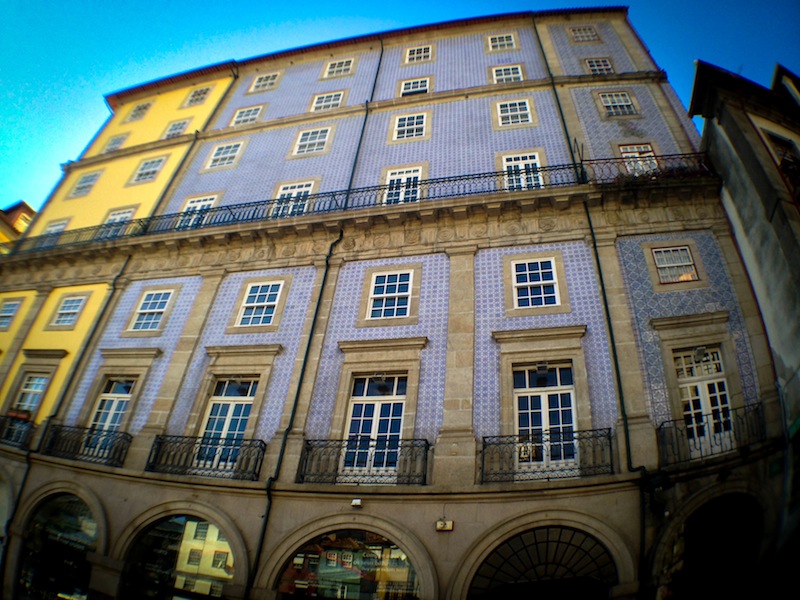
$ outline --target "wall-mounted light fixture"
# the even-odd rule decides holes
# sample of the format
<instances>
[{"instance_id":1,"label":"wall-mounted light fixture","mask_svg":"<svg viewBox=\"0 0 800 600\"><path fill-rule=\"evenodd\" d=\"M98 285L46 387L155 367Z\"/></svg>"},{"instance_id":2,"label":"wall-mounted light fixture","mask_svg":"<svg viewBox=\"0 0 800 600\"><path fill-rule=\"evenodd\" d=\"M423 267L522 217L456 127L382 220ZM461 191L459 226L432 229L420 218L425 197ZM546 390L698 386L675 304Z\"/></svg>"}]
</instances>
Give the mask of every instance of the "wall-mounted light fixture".
<instances>
[{"instance_id":1,"label":"wall-mounted light fixture","mask_svg":"<svg viewBox=\"0 0 800 600\"><path fill-rule=\"evenodd\" d=\"M354 508L361 508L362 506L362 502L361 498L353 498L351 501L351 507Z\"/></svg>"}]
</instances>

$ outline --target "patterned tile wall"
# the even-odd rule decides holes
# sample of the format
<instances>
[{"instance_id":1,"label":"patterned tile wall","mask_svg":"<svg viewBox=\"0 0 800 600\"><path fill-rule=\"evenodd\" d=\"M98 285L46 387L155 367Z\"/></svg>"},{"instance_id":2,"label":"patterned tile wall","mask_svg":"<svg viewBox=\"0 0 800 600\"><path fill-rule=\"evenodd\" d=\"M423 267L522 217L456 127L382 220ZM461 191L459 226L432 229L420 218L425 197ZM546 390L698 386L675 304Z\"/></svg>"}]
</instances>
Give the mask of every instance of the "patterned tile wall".
<instances>
[{"instance_id":1,"label":"patterned tile wall","mask_svg":"<svg viewBox=\"0 0 800 600\"><path fill-rule=\"evenodd\" d=\"M95 402L95 398L88 397L89 391L103 362L99 349L158 348L163 353L154 360L148 380L144 384L129 430L133 434L137 433L145 424L173 354L202 282L201 277L188 277L186 278L160 279L132 282L124 292L120 300L84 373L65 417L65 422L72 425L76 424L84 402ZM172 299L173 305L160 336L139 338L121 337L121 333L125 331L145 288L171 289L181 285L176 297Z\"/></svg>"},{"instance_id":2,"label":"patterned tile wall","mask_svg":"<svg viewBox=\"0 0 800 600\"><path fill-rule=\"evenodd\" d=\"M657 334L649 325L650 319L724 311L729 311L728 329L736 352L735 367L738 371L746 404L758 400L754 363L742 314L737 301L729 273L719 246L711 233L699 231L690 234L684 233L627 237L618 239L617 245L639 348L649 410L656 424L673 418L668 399L663 360ZM709 287L694 290L675 292L655 292L649 274L642 244L655 241L669 241L678 238L684 240L688 238L693 239L697 245L702 263L709 279Z\"/></svg>"},{"instance_id":3,"label":"patterned tile wall","mask_svg":"<svg viewBox=\"0 0 800 600\"><path fill-rule=\"evenodd\" d=\"M631 58L613 26L610 22L582 22L578 20L565 24L551 25L547 27L557 53L560 64L565 74L572 75L587 74L584 60L588 58L609 58L616 73L625 73L637 70ZM590 25L594 27L601 41L594 42L574 43L569 28L574 27L585 26ZM641 66L642 70L655 69L655 64Z\"/></svg>"},{"instance_id":4,"label":"patterned tile wall","mask_svg":"<svg viewBox=\"0 0 800 600\"><path fill-rule=\"evenodd\" d=\"M443 412L448 313L447 309L449 290L449 261L444 254L426 256L346 263L340 271L330 319L327 330L306 427L306 436L310 439L325 439L329 436L344 356L338 347L338 341L394 339L424 336L428 338L427 345L421 352L420 379L415 438L425 438L433 442L442 423ZM356 328L366 268L390 266L422 262L422 267L418 321L415 325Z\"/></svg>"},{"instance_id":5,"label":"patterned tile wall","mask_svg":"<svg viewBox=\"0 0 800 600\"><path fill-rule=\"evenodd\" d=\"M500 376L511 376L500 372L500 348L491 336L493 331L530 329L586 325L586 334L582 340L587 370L593 428L614 427L617 419L617 406L607 330L592 252L586 244L578 242L485 250L478 253L475 266L476 290L474 428L477 436L500 435L500 403L512 401L500 397ZM505 317L504 286L510 284L511 274L503 272L503 259L505 255L559 250L563 256L571 309L570 313L535 316ZM576 410L581 411L580 398Z\"/></svg>"}]
</instances>

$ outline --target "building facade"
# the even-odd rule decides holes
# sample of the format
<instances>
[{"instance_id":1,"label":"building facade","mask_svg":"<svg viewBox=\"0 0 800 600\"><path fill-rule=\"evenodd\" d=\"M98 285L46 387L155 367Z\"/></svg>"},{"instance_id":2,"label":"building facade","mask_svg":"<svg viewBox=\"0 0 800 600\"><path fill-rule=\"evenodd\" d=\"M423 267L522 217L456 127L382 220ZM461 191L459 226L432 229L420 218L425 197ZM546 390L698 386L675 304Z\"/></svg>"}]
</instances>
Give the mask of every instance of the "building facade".
<instances>
[{"instance_id":1,"label":"building facade","mask_svg":"<svg viewBox=\"0 0 800 600\"><path fill-rule=\"evenodd\" d=\"M199 69L110 95L113 116L66 174L24 238L1 262L0 329L3 415L0 471L7 528L3 552L4 591L11 597L173 598L513 598L543 593L625 598L674 596L705 583L708 551L725 555L713 567L755 576L779 536L785 480L772 466L782 460L783 423L763 324L721 202L719 181L699 152L699 137L672 89L619 8L500 15L370 35Z\"/></svg>"}]
</instances>

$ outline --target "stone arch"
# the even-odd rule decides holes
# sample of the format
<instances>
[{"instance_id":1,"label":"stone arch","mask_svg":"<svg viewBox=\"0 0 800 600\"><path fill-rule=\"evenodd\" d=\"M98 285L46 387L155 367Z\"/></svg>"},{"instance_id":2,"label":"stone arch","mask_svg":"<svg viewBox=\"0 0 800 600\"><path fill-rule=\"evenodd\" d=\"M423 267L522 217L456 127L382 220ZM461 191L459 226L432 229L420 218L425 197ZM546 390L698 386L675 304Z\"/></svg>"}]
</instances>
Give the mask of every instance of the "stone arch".
<instances>
[{"instance_id":1,"label":"stone arch","mask_svg":"<svg viewBox=\"0 0 800 600\"><path fill-rule=\"evenodd\" d=\"M270 590L276 587L283 567L301 545L328 532L343 529L360 529L381 535L399 546L406 553L415 569L419 584L420 598L438 598L438 579L434 570L432 558L418 538L402 527L378 517L363 515L356 519L348 514L337 514L316 519L293 531L287 535L267 554L257 580L257 587Z\"/></svg>"},{"instance_id":2,"label":"stone arch","mask_svg":"<svg viewBox=\"0 0 800 600\"><path fill-rule=\"evenodd\" d=\"M492 555L508 541L519 538L529 532L537 530L566 531L576 532L587 540L587 544L603 550L613 564L616 577L616 584L629 584L637 581L636 562L632 550L618 533L597 518L581 513L570 511L549 511L545 513L528 513L508 519L480 538L467 552L461 563L463 567L461 574L457 577L447 596L451 600L463 600L469 597L470 586L481 568ZM521 543L529 544L530 540Z\"/></svg>"}]
</instances>

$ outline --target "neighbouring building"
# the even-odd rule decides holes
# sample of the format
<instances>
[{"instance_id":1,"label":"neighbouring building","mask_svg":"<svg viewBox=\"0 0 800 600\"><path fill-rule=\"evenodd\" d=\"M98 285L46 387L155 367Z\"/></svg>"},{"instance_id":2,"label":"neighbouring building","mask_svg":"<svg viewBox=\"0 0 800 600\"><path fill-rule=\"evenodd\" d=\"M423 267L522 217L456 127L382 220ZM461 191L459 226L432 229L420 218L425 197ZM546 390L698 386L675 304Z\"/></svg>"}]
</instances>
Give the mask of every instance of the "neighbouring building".
<instances>
[{"instance_id":1,"label":"neighbouring building","mask_svg":"<svg viewBox=\"0 0 800 600\"><path fill-rule=\"evenodd\" d=\"M723 181L700 152L700 137L667 80L631 26L624 7L503 14L361 36L207 67L143 84L106 97L113 114L79 159L72 163L26 234L0 262L0 516L7 523L2 554L3 592L13 598L350 598L466 600L544 596L639 598L689 597L690 590L721 594L759 582L781 539L787 483L783 473L785 424L764 324L726 213Z\"/></svg>"},{"instance_id":2,"label":"neighbouring building","mask_svg":"<svg viewBox=\"0 0 800 600\"><path fill-rule=\"evenodd\" d=\"M5 253L9 251L13 242L17 240L26 230L35 215L35 210L23 201L19 201L5 209L0 209L0 253Z\"/></svg>"}]
</instances>

